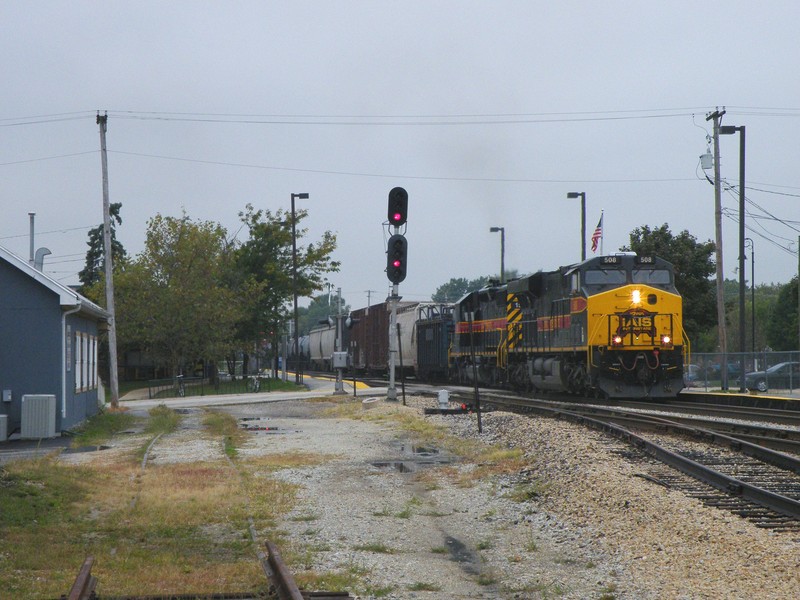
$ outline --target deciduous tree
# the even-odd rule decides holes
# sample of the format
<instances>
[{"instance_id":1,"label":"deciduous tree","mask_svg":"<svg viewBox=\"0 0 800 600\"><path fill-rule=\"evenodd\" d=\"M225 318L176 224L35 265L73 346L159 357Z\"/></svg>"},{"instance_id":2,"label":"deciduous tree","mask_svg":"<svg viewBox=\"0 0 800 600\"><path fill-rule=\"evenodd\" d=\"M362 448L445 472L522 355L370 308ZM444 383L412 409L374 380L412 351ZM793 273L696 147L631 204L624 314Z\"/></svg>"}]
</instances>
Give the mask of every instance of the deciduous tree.
<instances>
[{"instance_id":1,"label":"deciduous tree","mask_svg":"<svg viewBox=\"0 0 800 600\"><path fill-rule=\"evenodd\" d=\"M236 250L234 268L228 275L228 284L234 288L245 287L251 292L248 296L244 314L237 324L237 338L244 348L251 347L251 341L265 337L274 342L280 332L285 331L285 323L291 315L290 309L294 294L292 230L291 213L280 209L274 214L268 210L256 210L250 203L239 216L249 231L248 239ZM339 271L340 262L331 259L331 255L336 247L336 235L326 230L318 242L303 242L309 232L304 227L298 227L307 216L307 210L295 210L296 263L297 267L296 290L298 297L308 297L324 288L324 274Z\"/></svg>"},{"instance_id":2,"label":"deciduous tree","mask_svg":"<svg viewBox=\"0 0 800 600\"><path fill-rule=\"evenodd\" d=\"M177 371L200 359L214 359L223 355L231 343L235 323L242 317L242 295L224 284L224 275L230 267L232 257L225 230L219 224L208 221L193 221L185 213L179 218L157 215L148 222L144 251L119 275L115 275L118 331L125 345L148 351L156 361Z\"/></svg>"},{"instance_id":3,"label":"deciduous tree","mask_svg":"<svg viewBox=\"0 0 800 600\"><path fill-rule=\"evenodd\" d=\"M630 234L630 246L621 248L625 251L633 251L640 255L657 255L673 264L675 272L675 284L683 299L683 323L685 331L691 341L695 341L701 333L716 326L715 293L710 277L715 271L715 265L712 259L715 246L711 240L700 244L686 229L677 235L673 235L666 223L660 227L653 229L646 225L634 229Z\"/></svg>"}]
</instances>

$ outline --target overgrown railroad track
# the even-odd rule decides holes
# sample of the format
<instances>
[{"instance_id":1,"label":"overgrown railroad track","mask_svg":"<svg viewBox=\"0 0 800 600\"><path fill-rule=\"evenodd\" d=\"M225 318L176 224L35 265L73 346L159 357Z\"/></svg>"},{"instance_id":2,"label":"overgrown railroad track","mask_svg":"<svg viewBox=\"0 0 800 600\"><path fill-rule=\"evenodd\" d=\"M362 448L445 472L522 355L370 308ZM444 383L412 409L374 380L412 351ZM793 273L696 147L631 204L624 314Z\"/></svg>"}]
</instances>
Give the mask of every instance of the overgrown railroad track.
<instances>
[{"instance_id":1,"label":"overgrown railroad track","mask_svg":"<svg viewBox=\"0 0 800 600\"><path fill-rule=\"evenodd\" d=\"M277 547L269 541L265 541L267 556L260 556L261 565L271 584L270 595L247 593L214 593L192 594L175 594L152 596L104 596L96 594L97 579L90 573L95 559L91 556L86 558L69 593L61 596L61 600L193 600L201 598L217 600L264 600L268 598L276 598L280 600L340 600L353 597L347 592L309 591L301 590L297 585L292 574L283 560Z\"/></svg>"},{"instance_id":2,"label":"overgrown railroad track","mask_svg":"<svg viewBox=\"0 0 800 600\"><path fill-rule=\"evenodd\" d=\"M631 409L562 403L522 398L516 395L491 392L481 395L481 404L523 413L533 413L571 421L601 430L628 444L621 454L648 466L645 478L665 486L677 489L710 505L728 510L750 520L759 527L800 533L800 457L773 450L761 443L765 438L755 436L754 441L698 426L696 416L690 425L679 422L691 417L663 418ZM796 435L796 431L764 426L774 433L779 430L787 435ZM719 420L703 420L705 426L721 427ZM466 394L459 397L471 403L473 396Z\"/></svg>"},{"instance_id":3,"label":"overgrown railroad track","mask_svg":"<svg viewBox=\"0 0 800 600\"><path fill-rule=\"evenodd\" d=\"M256 556L269 583L269 593L257 592L224 592L204 591L200 593L173 593L166 595L101 595L96 592L98 580L91 572L95 559L92 555L85 559L69 592L61 596L60 600L192 600L204 598L216 600L341 600L353 597L347 592L301 590L296 583L293 575L281 556L277 546L268 540L263 543L267 553L262 551L259 545L253 517L249 514L249 536L256 550ZM150 443L144 453L140 467L142 474L147 468L148 462L163 435L159 433ZM136 492L130 504L131 509L135 507L141 492L142 478L138 477L135 484ZM225 453L225 442L222 441L222 452L231 468L242 478L242 474L235 462Z\"/></svg>"}]
</instances>

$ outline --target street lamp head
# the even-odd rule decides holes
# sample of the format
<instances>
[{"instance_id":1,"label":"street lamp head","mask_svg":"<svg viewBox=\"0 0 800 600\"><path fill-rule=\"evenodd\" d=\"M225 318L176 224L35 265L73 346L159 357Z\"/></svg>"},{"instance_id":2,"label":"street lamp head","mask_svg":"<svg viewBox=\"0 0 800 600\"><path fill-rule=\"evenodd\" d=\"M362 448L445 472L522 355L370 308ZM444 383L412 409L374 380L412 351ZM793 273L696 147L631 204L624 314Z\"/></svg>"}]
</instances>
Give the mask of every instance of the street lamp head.
<instances>
[{"instance_id":1,"label":"street lamp head","mask_svg":"<svg viewBox=\"0 0 800 600\"><path fill-rule=\"evenodd\" d=\"M503 232L505 228L501 227L490 227L490 232Z\"/></svg>"},{"instance_id":2,"label":"street lamp head","mask_svg":"<svg viewBox=\"0 0 800 600\"><path fill-rule=\"evenodd\" d=\"M309 194L307 193L291 193L292 199L307 199L309 198Z\"/></svg>"},{"instance_id":3,"label":"street lamp head","mask_svg":"<svg viewBox=\"0 0 800 600\"><path fill-rule=\"evenodd\" d=\"M583 196L585 192L568 192L567 194L567 198L571 199L575 199Z\"/></svg>"},{"instance_id":4,"label":"street lamp head","mask_svg":"<svg viewBox=\"0 0 800 600\"><path fill-rule=\"evenodd\" d=\"M736 133L742 129L742 127L732 126L719 126L719 135L731 135Z\"/></svg>"}]
</instances>

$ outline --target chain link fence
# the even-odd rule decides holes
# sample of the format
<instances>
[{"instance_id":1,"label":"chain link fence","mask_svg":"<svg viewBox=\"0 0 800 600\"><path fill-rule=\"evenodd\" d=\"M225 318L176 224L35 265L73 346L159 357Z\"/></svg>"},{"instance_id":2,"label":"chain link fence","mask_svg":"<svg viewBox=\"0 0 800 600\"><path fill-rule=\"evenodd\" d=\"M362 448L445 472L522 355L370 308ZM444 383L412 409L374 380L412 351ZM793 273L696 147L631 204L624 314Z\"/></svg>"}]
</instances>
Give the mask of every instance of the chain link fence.
<instances>
[{"instance_id":1,"label":"chain link fence","mask_svg":"<svg viewBox=\"0 0 800 600\"><path fill-rule=\"evenodd\" d=\"M769 392L793 395L800 395L800 351L778 352L769 349L754 353L695 353L691 355L691 361L684 369L684 382L687 388L696 388L708 391L726 389L737 391L741 389L743 372L745 388L752 392Z\"/></svg>"}]
</instances>

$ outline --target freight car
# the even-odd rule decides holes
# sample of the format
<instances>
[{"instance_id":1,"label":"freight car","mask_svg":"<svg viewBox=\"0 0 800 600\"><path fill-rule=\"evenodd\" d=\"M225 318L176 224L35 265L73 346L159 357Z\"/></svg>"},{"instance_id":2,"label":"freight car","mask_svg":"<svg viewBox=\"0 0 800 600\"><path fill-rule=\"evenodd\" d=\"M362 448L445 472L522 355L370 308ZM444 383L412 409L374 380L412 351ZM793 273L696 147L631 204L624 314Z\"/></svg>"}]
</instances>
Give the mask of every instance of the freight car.
<instances>
[{"instance_id":1,"label":"freight car","mask_svg":"<svg viewBox=\"0 0 800 600\"><path fill-rule=\"evenodd\" d=\"M332 371L332 357L333 353L337 348L336 344L337 328L335 324L329 325L321 325L311 330L308 337L308 348L310 369L318 371ZM340 348L347 349L349 342L349 331L346 327L342 327L340 344Z\"/></svg>"},{"instance_id":2,"label":"freight car","mask_svg":"<svg viewBox=\"0 0 800 600\"><path fill-rule=\"evenodd\" d=\"M688 341L684 341L681 298L675 287L673 266L662 258L626 254L597 257L550 272L540 272L500 285L494 285L466 294L455 306L455 327L450 354L450 378L461 383L477 381L485 385L508 385L517 389L561 391L583 395L622 398L674 398L683 386L684 351L688 352Z\"/></svg>"},{"instance_id":3,"label":"freight car","mask_svg":"<svg viewBox=\"0 0 800 600\"><path fill-rule=\"evenodd\" d=\"M433 304L422 306L419 311L416 326L416 335L415 340L417 361L416 366L416 378L422 381L432 382L447 381L450 370L449 365L449 354L454 330L453 311L453 304Z\"/></svg>"},{"instance_id":4,"label":"freight car","mask_svg":"<svg viewBox=\"0 0 800 600\"><path fill-rule=\"evenodd\" d=\"M351 356L351 363L356 372L363 374L386 374L389 368L389 338L391 303L383 302L369 307L351 311L350 316L354 324L350 332L348 351ZM440 314L446 305L428 302L398 302L396 323L399 328L399 353L395 362L395 373L410 376L416 375L418 368L418 325L422 318ZM397 341L397 330L392 333Z\"/></svg>"}]
</instances>

